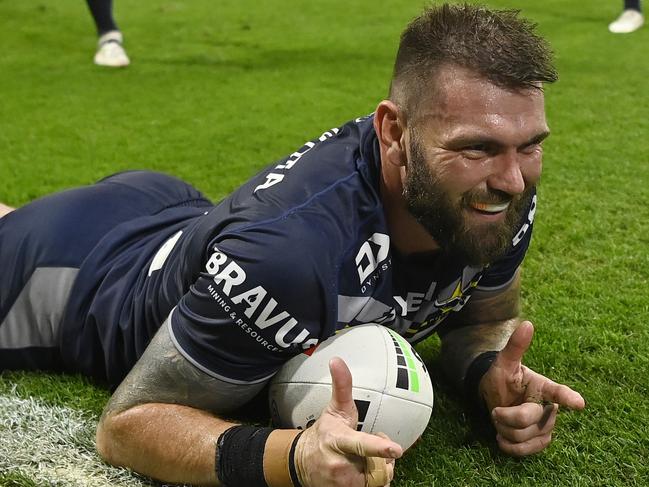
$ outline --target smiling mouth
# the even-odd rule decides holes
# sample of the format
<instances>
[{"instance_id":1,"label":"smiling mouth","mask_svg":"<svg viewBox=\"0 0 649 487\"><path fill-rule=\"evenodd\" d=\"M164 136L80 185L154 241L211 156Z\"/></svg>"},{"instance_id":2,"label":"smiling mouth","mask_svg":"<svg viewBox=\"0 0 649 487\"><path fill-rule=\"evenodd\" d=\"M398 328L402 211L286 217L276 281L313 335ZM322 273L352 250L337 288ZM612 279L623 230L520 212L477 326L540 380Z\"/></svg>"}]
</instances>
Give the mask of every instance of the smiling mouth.
<instances>
[{"instance_id":1,"label":"smiling mouth","mask_svg":"<svg viewBox=\"0 0 649 487\"><path fill-rule=\"evenodd\" d=\"M511 202L507 202L499 204L491 204L475 202L471 204L472 208L473 208L481 212L492 214L499 213L505 210L509 207L510 203Z\"/></svg>"}]
</instances>

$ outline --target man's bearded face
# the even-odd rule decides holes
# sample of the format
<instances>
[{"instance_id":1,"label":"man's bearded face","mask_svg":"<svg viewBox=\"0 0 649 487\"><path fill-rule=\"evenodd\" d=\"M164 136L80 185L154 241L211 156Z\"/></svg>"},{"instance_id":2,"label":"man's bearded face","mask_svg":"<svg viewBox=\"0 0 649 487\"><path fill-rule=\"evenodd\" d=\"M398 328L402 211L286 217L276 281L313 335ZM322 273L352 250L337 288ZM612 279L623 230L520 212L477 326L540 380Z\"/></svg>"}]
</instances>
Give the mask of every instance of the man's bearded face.
<instances>
[{"instance_id":1,"label":"man's bearded face","mask_svg":"<svg viewBox=\"0 0 649 487\"><path fill-rule=\"evenodd\" d=\"M415 135L410 142L410 156L408 172L404 186L404 196L409 211L434 239L445 254L457 257L474 266L484 265L505 255L512 244L512 240L519 228L523 213L531 203L535 187L530 185L522 193L513 196L497 190L473 188L461 194L453 193L444 180L449 176L438 174L435 165L427 163L422 144ZM478 222L468 217L469 212L475 212L475 203L496 205L509 203L504 216L500 221Z\"/></svg>"}]
</instances>

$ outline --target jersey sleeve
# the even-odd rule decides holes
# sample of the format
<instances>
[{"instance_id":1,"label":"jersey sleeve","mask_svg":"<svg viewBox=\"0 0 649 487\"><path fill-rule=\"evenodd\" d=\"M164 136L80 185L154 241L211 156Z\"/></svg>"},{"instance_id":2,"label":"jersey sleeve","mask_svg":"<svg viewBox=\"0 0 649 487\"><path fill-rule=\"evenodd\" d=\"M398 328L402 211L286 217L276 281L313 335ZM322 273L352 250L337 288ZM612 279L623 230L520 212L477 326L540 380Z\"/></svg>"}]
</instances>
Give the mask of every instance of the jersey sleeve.
<instances>
[{"instance_id":1,"label":"jersey sleeve","mask_svg":"<svg viewBox=\"0 0 649 487\"><path fill-rule=\"evenodd\" d=\"M322 328L329 323L335 323L336 304L329 296L336 296L336 280L331 274L336 265L328 260L327 253L319 252L316 244L292 239L281 221L274 225L255 226L232 234L221 235L211 243L200 275L172 313L170 328L175 345L184 356L200 369L214 377L235 384L263 382L272 376L286 360L317 343L321 335L333 332Z\"/></svg>"},{"instance_id":2,"label":"jersey sleeve","mask_svg":"<svg viewBox=\"0 0 649 487\"><path fill-rule=\"evenodd\" d=\"M488 267L478 285L477 289L484 291L496 291L505 287L512 281L518 268L521 264L525 256L531 240L534 218L537 206L537 196L535 193L526 212L524 212L519 229L512 241L512 245L506 255L500 259L494 262Z\"/></svg>"}]
</instances>

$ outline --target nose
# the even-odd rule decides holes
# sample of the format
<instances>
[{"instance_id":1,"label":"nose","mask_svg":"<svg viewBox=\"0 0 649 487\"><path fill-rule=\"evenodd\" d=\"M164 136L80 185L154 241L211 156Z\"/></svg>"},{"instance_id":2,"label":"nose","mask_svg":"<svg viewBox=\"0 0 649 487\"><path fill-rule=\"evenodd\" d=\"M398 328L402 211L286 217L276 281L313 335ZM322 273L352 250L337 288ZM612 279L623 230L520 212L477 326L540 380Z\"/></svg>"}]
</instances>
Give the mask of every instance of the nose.
<instances>
[{"instance_id":1,"label":"nose","mask_svg":"<svg viewBox=\"0 0 649 487\"><path fill-rule=\"evenodd\" d=\"M493 170L487 182L490 188L499 190L513 196L522 193L525 189L526 185L522 170L521 164L524 163L522 156L516 151L509 151L499 154L493 161Z\"/></svg>"}]
</instances>

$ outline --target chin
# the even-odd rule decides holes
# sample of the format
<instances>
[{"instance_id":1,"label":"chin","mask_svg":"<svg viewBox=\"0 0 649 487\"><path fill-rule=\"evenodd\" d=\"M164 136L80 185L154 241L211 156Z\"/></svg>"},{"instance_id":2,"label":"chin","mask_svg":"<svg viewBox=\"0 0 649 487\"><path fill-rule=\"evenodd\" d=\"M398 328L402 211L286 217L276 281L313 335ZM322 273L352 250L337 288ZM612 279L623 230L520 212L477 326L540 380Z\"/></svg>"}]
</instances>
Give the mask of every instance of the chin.
<instances>
[{"instance_id":1,"label":"chin","mask_svg":"<svg viewBox=\"0 0 649 487\"><path fill-rule=\"evenodd\" d=\"M493 225L480 225L482 231L474 229L472 231L466 232L461 237L457 239L454 246L456 250L454 253L459 254L469 265L476 266L483 266L504 257L510 248L513 235L509 236L509 231L506 236L502 230L500 232L494 231Z\"/></svg>"}]
</instances>

